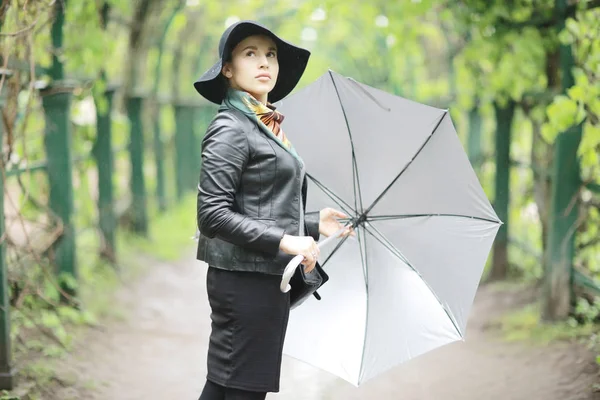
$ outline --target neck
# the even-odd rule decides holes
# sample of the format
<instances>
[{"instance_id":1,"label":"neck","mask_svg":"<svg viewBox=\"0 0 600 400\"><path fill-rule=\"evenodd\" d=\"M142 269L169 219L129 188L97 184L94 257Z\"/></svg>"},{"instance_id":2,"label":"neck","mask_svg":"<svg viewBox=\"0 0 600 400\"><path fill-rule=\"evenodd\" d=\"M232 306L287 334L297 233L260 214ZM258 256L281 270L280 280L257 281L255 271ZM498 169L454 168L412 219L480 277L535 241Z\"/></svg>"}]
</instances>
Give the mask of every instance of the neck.
<instances>
[{"instance_id":1,"label":"neck","mask_svg":"<svg viewBox=\"0 0 600 400\"><path fill-rule=\"evenodd\" d=\"M261 102L262 104L267 105L268 99L268 94L265 94L259 95L249 92L247 92L257 100Z\"/></svg>"},{"instance_id":2,"label":"neck","mask_svg":"<svg viewBox=\"0 0 600 400\"><path fill-rule=\"evenodd\" d=\"M250 95L255 99L262 103L262 104L267 105L268 99L268 93L262 94L263 95L253 93L249 91L237 87L233 87L233 89L243 92L244 92Z\"/></svg>"}]
</instances>

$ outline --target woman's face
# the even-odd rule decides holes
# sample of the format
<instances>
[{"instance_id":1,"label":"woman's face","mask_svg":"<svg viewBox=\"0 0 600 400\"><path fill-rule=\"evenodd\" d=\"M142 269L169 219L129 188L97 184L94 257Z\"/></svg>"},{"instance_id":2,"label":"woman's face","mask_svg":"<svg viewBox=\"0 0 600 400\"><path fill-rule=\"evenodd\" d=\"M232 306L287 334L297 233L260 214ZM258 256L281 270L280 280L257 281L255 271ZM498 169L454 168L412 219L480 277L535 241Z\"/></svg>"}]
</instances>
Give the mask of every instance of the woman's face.
<instances>
[{"instance_id":1,"label":"woman's face","mask_svg":"<svg viewBox=\"0 0 600 400\"><path fill-rule=\"evenodd\" d=\"M271 38L261 35L250 36L241 41L232 51L232 58L230 62L225 63L222 72L229 80L230 86L236 89L246 91L265 104L267 103L268 94L275 86L278 76L279 68L276 45Z\"/></svg>"}]
</instances>

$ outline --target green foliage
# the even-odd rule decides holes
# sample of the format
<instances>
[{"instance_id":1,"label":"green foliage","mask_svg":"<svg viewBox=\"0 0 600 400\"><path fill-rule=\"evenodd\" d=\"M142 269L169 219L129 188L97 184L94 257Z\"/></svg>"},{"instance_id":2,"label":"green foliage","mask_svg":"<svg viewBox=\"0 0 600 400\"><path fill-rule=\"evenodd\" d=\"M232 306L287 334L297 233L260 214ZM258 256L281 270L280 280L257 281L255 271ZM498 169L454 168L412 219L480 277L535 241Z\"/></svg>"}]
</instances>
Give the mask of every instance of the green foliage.
<instances>
[{"instance_id":1,"label":"green foliage","mask_svg":"<svg viewBox=\"0 0 600 400\"><path fill-rule=\"evenodd\" d=\"M64 60L67 71L82 73L82 75L95 77L98 72L99 68L110 53L111 41L103 32L100 26L100 13L98 7L101 3L93 1L85 2L75 2L71 1L66 3L67 7L65 14L64 39L65 55Z\"/></svg>"},{"instance_id":2,"label":"green foliage","mask_svg":"<svg viewBox=\"0 0 600 400\"><path fill-rule=\"evenodd\" d=\"M552 104L547 107L548 122L544 127L544 133L547 140L553 141L559 133L565 131L571 126L583 123L583 135L578 152L581 159L584 181L600 181L600 82L597 77L600 67L600 37L597 33L600 29L600 10L596 9L578 13L576 20L572 18L567 20L566 27L559 35L561 44L572 46L577 66L573 71L575 83L568 91L566 95L556 96Z\"/></svg>"},{"instance_id":3,"label":"green foliage","mask_svg":"<svg viewBox=\"0 0 600 400\"><path fill-rule=\"evenodd\" d=\"M482 31L489 27L498 27L505 30L505 26L533 20L548 20L553 16L554 0L527 0L515 2L508 2L500 0L484 1L486 0L462 0L457 3L456 12L457 18L468 25L474 25Z\"/></svg>"},{"instance_id":4,"label":"green foliage","mask_svg":"<svg viewBox=\"0 0 600 400\"><path fill-rule=\"evenodd\" d=\"M142 251L143 253L165 261L174 261L180 259L182 255L182 251L193 246L195 242L192 239L196 230L196 222L193 214L189 211L195 209L196 196L191 194L183 198L182 202L175 207L171 208L168 213L153 215L149 238L144 238L136 236L120 231L121 239L127 242L129 247L133 247L138 251Z\"/></svg>"},{"instance_id":5,"label":"green foliage","mask_svg":"<svg viewBox=\"0 0 600 400\"><path fill-rule=\"evenodd\" d=\"M565 131L571 126L579 123L583 120L585 116L583 108L578 106L577 101L565 95L557 95L547 110L549 123L545 125L542 131L545 139L549 142L553 142L558 134ZM574 92L571 89L569 93Z\"/></svg>"},{"instance_id":6,"label":"green foliage","mask_svg":"<svg viewBox=\"0 0 600 400\"><path fill-rule=\"evenodd\" d=\"M585 338L589 338L593 332L597 331L597 326L591 323L579 324L574 324L572 320L553 324L548 324L541 321L540 303L536 303L528 305L515 312L509 313L499 318L498 322L504 339L508 341L525 341L535 345L540 345L545 346L555 341L564 340L571 340Z\"/></svg>"},{"instance_id":7,"label":"green foliage","mask_svg":"<svg viewBox=\"0 0 600 400\"><path fill-rule=\"evenodd\" d=\"M225 2L200 1L195 5L166 1L149 16L145 42L148 46L142 87L149 90L156 82L160 95L171 96L176 86L182 98L200 99L190 83L216 61L218 40L226 25L238 18L259 19L289 41L312 50L311 60L298 89L309 83L329 69L406 98L451 108L462 140L466 140L466 112L477 106L483 118L482 145L487 158L476 171L487 194L492 199L495 168L493 161L495 117L491 105L513 99L529 107L528 113L517 113L510 157L527 165L531 159L534 131L531 123L544 122L542 132L546 141L552 143L558 134L577 124L583 124L583 138L579 148L584 182L600 182L600 80L600 15L597 10L576 13L560 34L554 29L541 29L529 23L549 21L554 15L554 0L524 0L517 2L473 0L442 2L438 0L349 2L334 0L233 0ZM89 152L96 136L93 121L82 122L82 108L92 96L102 113L107 107L102 97L108 83L98 78L104 69L110 82L123 82L127 69L129 28L116 20L130 21L136 2L110 0L112 19L105 31L100 24L99 1L67 1L64 46L58 57L65 62L67 75L81 80L73 98L73 154L80 159L75 166L75 224L78 230L79 277L65 276L49 279L47 259L26 268L10 264L13 300L21 296L18 309L13 313L13 335L19 356L27 353L58 360L73 344L75 328L95 324L104 316L120 317L124 311L115 310L109 296L126 277L144 270L136 259L139 252L165 260L176 260L188 246L193 246L195 197L191 195L164 215L153 213L149 238L139 238L120 230L118 236L118 267L94 257L100 246L95 227L97 218L94 169ZM509 255L513 276L526 280L539 280L543 273L540 214L532 169L514 166L511 172L511 245ZM537 303L501 321L508 339L532 338L538 342L589 335L598 316L598 302L592 304L579 302L570 322L551 326L540 323ZM39 20L31 36L1 37L3 48L15 49L11 56L21 60L27 57L46 67L51 64L50 7L30 0L27 12L15 7L9 8L2 32L16 32ZM22 165L45 159L43 143L44 115L36 91L28 92L29 77L21 75L22 91L17 95L12 158ZM590 206L585 208L584 223L578 233L575 265L599 278L600 216L595 195L584 190L582 196ZM560 44L573 46L577 67L573 70L575 85L559 96L548 90L548 58ZM21 214L34 221L46 212L39 206L46 203L47 183L42 173L22 176L27 193L18 198ZM129 138L129 124L119 93L111 116L115 149L125 148ZM167 149L167 177L174 176L172 155L173 109L165 104L160 113L163 143ZM116 154L115 196L120 200L128 197L129 161L126 152ZM60 284L78 291L77 305L60 304ZM34 363L27 373L45 384L50 382L48 368ZM146 166L148 194L154 189L152 153L148 150ZM174 198L173 179L168 179L170 200ZM147 124L144 135L151 144L152 131ZM162 65L160 76L154 76L159 59ZM158 45L164 33L162 60ZM173 51L180 48L182 54L175 59ZM176 66L181 66L178 76L172 76Z\"/></svg>"},{"instance_id":8,"label":"green foliage","mask_svg":"<svg viewBox=\"0 0 600 400\"><path fill-rule=\"evenodd\" d=\"M6 391L2 391L0 394L0 400L20 400L22 399L18 396L15 396L10 394Z\"/></svg>"},{"instance_id":9,"label":"green foliage","mask_svg":"<svg viewBox=\"0 0 600 400\"><path fill-rule=\"evenodd\" d=\"M583 325L595 323L600 321L600 296L592 302L582 298L578 299L575 309L575 316L569 321L573 325L578 325L583 324Z\"/></svg>"},{"instance_id":10,"label":"green foliage","mask_svg":"<svg viewBox=\"0 0 600 400\"><path fill-rule=\"evenodd\" d=\"M577 237L576 246L577 244L578 250L576 264L578 266L589 272L595 279L600 279L600 260L598 256L600 253L600 241L597 240L600 236L600 211L596 208L590 208L586 222Z\"/></svg>"},{"instance_id":11,"label":"green foliage","mask_svg":"<svg viewBox=\"0 0 600 400\"><path fill-rule=\"evenodd\" d=\"M521 32L512 32L502 35L496 35L489 37L482 35L473 35L469 43L457 57L455 62L457 69L457 78L461 83L458 100L463 109L468 109L472 106L474 99L485 102L494 100L502 103L510 98L518 101L522 99L525 94L543 90L547 84L543 73L545 57L544 46L544 40L540 32L534 29L528 29Z\"/></svg>"}]
</instances>

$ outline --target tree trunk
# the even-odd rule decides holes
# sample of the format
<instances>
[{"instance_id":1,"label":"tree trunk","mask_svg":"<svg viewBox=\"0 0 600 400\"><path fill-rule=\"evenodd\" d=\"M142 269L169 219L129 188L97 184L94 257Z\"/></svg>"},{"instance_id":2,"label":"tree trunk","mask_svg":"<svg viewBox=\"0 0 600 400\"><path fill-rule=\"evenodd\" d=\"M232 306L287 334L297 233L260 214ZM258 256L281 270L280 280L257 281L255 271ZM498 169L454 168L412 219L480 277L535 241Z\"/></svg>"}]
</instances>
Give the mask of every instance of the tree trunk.
<instances>
[{"instance_id":1,"label":"tree trunk","mask_svg":"<svg viewBox=\"0 0 600 400\"><path fill-rule=\"evenodd\" d=\"M508 272L508 243L509 211L510 169L510 155L511 133L512 123L515 110L515 102L511 100L507 104L502 106L497 103L494 104L496 116L496 168L495 191L495 199L494 204L497 215L504 223L499 230L494 245L492 267L489 276L489 280L499 280L506 279Z\"/></svg>"},{"instance_id":2,"label":"tree trunk","mask_svg":"<svg viewBox=\"0 0 600 400\"><path fill-rule=\"evenodd\" d=\"M579 207L579 189L581 185L579 163L577 152L582 134L581 124L570 128L558 136L554 145L552 176L552 194L549 218L549 231L544 280L545 286L542 316L544 320L552 321L563 320L567 318L571 310L572 290L571 280L574 251L574 242L577 226ZM559 49L561 77L561 84L564 94L574 83L572 69L574 65L574 59L571 46L561 45ZM556 15L561 16L557 27L560 32L565 26L565 11L567 7L567 0L556 0Z\"/></svg>"},{"instance_id":3,"label":"tree trunk","mask_svg":"<svg viewBox=\"0 0 600 400\"><path fill-rule=\"evenodd\" d=\"M552 148L549 144L545 142L541 134L541 122L532 119L532 140L531 159L534 182L534 197L537 207L542 230L542 248L544 256L547 248L548 222L551 197L551 188L550 171L552 163ZM543 265L547 262L544 258Z\"/></svg>"},{"instance_id":4,"label":"tree trunk","mask_svg":"<svg viewBox=\"0 0 600 400\"><path fill-rule=\"evenodd\" d=\"M124 89L125 98L131 96L139 89L139 85L144 82L144 78L146 74L146 57L148 48L147 43L149 42L148 34L150 31L148 28L150 19L151 19L153 10L159 10L164 0L138 0L135 7L129 35L129 42L127 60L126 59L127 72L125 76Z\"/></svg>"},{"instance_id":5,"label":"tree trunk","mask_svg":"<svg viewBox=\"0 0 600 400\"><path fill-rule=\"evenodd\" d=\"M469 122L469 126L467 142L467 151L469 159L474 169L477 171L482 162L482 147L481 140L482 118L478 107L476 104L469 112L468 116Z\"/></svg>"}]
</instances>

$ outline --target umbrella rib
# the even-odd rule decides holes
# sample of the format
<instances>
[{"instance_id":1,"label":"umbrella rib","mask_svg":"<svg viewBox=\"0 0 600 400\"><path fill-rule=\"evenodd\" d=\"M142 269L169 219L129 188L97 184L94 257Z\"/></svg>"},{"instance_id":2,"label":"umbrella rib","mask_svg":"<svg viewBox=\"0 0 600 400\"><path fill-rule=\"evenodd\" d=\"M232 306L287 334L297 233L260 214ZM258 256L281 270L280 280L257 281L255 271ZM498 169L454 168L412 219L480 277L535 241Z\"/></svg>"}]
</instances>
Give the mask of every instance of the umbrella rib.
<instances>
[{"instance_id":1,"label":"umbrella rib","mask_svg":"<svg viewBox=\"0 0 600 400\"><path fill-rule=\"evenodd\" d=\"M456 322L452 314L442 302L429 284L402 253L400 250L395 247L392 243L388 241L385 237L378 229L371 225L367 228L365 223L365 230L368 232L383 245L387 248L417 274L428 288L440 305L449 318L460 337L464 337ZM377 233L375 235L371 230L375 231Z\"/></svg>"},{"instance_id":2,"label":"umbrella rib","mask_svg":"<svg viewBox=\"0 0 600 400\"><path fill-rule=\"evenodd\" d=\"M345 236L339 241L338 242L327 258L325 259L321 265L323 267L325 267L326 264L336 252L349 237L350 236Z\"/></svg>"},{"instance_id":3,"label":"umbrella rib","mask_svg":"<svg viewBox=\"0 0 600 400\"><path fill-rule=\"evenodd\" d=\"M373 230L375 230L380 237L379 237L371 232L370 231L370 230L365 227L369 233L379 241L385 247L397 257L408 265L410 265L410 262L406 258L389 240L385 239L384 235L380 233L377 229L371 226Z\"/></svg>"},{"instance_id":4,"label":"umbrella rib","mask_svg":"<svg viewBox=\"0 0 600 400\"><path fill-rule=\"evenodd\" d=\"M366 321L364 330L360 372L358 373L360 374L359 379L363 379L363 368L366 352L365 353L366 348L367 340L369 317L369 290L368 292L369 284L367 260L369 258L367 257L366 232L364 238L361 234L361 230L357 230L357 235L359 235L359 249L361 256L361 261L363 269L364 278L365 286L366 300L366 304L365 311L366 309L365 321Z\"/></svg>"},{"instance_id":5,"label":"umbrella rib","mask_svg":"<svg viewBox=\"0 0 600 400\"><path fill-rule=\"evenodd\" d=\"M345 108L344 106L331 70L329 70L329 74L331 79L343 114L350 140L351 149L352 153L353 175L353 183L355 206L356 210L363 210L362 195L360 188L360 182L358 173L357 169L357 165L355 151L350 127ZM360 207L356 204L357 198L360 205Z\"/></svg>"},{"instance_id":6,"label":"umbrella rib","mask_svg":"<svg viewBox=\"0 0 600 400\"><path fill-rule=\"evenodd\" d=\"M375 221L395 219L407 219L411 218L432 217L456 217L476 220L494 223L502 224L502 222L497 220L481 217L465 215L461 214L439 213L432 213L430 214L404 214L392 215L370 216L368 218L369 221Z\"/></svg>"},{"instance_id":7,"label":"umbrella rib","mask_svg":"<svg viewBox=\"0 0 600 400\"><path fill-rule=\"evenodd\" d=\"M414 156L401 171L383 191L374 201L365 213L366 214L374 207L387 192L402 175L414 161L425 147L437 130L444 118L449 112L445 109L442 115L432 131L424 142Z\"/></svg>"},{"instance_id":8,"label":"umbrella rib","mask_svg":"<svg viewBox=\"0 0 600 400\"><path fill-rule=\"evenodd\" d=\"M311 179L320 189L342 208L346 207L346 212L350 211L355 214L357 212L342 199L329 189L323 184L314 177L307 173L307 177Z\"/></svg>"},{"instance_id":9,"label":"umbrella rib","mask_svg":"<svg viewBox=\"0 0 600 400\"><path fill-rule=\"evenodd\" d=\"M357 81L349 76L348 80L352 82L368 97L381 108L385 111L391 112L391 108L385 106L380 102L370 93Z\"/></svg>"}]
</instances>

